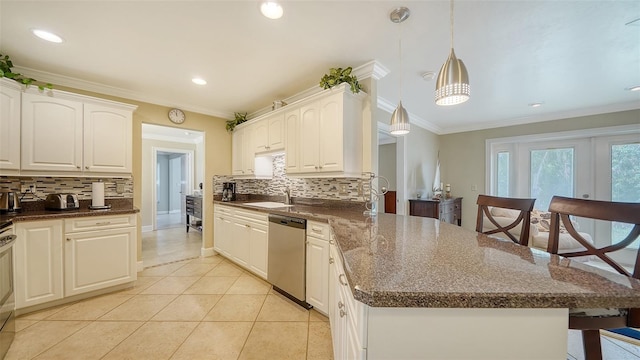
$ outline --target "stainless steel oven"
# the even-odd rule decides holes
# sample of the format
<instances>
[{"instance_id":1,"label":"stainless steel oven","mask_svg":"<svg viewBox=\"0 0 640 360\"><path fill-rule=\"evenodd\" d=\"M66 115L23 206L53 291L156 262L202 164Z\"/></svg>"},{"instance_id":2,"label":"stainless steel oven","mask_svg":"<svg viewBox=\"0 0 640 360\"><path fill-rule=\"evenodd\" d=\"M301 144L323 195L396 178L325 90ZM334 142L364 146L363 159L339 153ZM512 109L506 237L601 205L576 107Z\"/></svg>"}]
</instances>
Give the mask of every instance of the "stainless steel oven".
<instances>
[{"instance_id":1,"label":"stainless steel oven","mask_svg":"<svg viewBox=\"0 0 640 360\"><path fill-rule=\"evenodd\" d=\"M13 233L13 227L8 227L0 230L0 359L5 356L14 339L15 331L14 313L15 307L13 273L14 269L13 264L13 246L17 237Z\"/></svg>"}]
</instances>

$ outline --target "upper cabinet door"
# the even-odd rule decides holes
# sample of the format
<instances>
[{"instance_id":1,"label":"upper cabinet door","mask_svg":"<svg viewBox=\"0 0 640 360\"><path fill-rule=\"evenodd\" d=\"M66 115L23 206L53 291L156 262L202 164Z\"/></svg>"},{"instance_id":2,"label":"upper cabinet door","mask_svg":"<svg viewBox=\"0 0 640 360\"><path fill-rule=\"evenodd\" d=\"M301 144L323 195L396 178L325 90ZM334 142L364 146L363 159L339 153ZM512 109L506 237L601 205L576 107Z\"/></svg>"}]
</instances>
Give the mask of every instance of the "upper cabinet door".
<instances>
[{"instance_id":1,"label":"upper cabinet door","mask_svg":"<svg viewBox=\"0 0 640 360\"><path fill-rule=\"evenodd\" d=\"M285 153L285 165L286 173L291 174L300 172L299 160L299 141L300 133L299 116L300 112L298 108L294 110L288 111L285 115L286 140Z\"/></svg>"},{"instance_id":2,"label":"upper cabinet door","mask_svg":"<svg viewBox=\"0 0 640 360\"><path fill-rule=\"evenodd\" d=\"M282 112L268 119L268 140L269 138L268 147L269 151L283 150L285 146L285 114Z\"/></svg>"},{"instance_id":3,"label":"upper cabinet door","mask_svg":"<svg viewBox=\"0 0 640 360\"><path fill-rule=\"evenodd\" d=\"M3 79L0 83L0 175L11 173L7 171L17 172L20 168L20 118L21 92L18 84L12 84L11 81Z\"/></svg>"},{"instance_id":4,"label":"upper cabinet door","mask_svg":"<svg viewBox=\"0 0 640 360\"><path fill-rule=\"evenodd\" d=\"M132 112L95 104L86 103L84 107L84 172L116 173L131 173L132 169Z\"/></svg>"},{"instance_id":5,"label":"upper cabinet door","mask_svg":"<svg viewBox=\"0 0 640 360\"><path fill-rule=\"evenodd\" d=\"M244 175L244 169L243 165L244 157L243 149L244 145L244 133L242 129L235 128L232 133L232 174L237 176Z\"/></svg>"},{"instance_id":6,"label":"upper cabinet door","mask_svg":"<svg viewBox=\"0 0 640 360\"><path fill-rule=\"evenodd\" d=\"M300 108L300 125L299 150L300 172L314 172L318 170L319 142L319 133L320 129L319 118L319 102L315 102Z\"/></svg>"},{"instance_id":7,"label":"upper cabinet door","mask_svg":"<svg viewBox=\"0 0 640 360\"><path fill-rule=\"evenodd\" d=\"M269 150L269 124L268 119L264 119L250 126L253 128L253 137L254 147L255 153L265 152Z\"/></svg>"},{"instance_id":8,"label":"upper cabinet door","mask_svg":"<svg viewBox=\"0 0 640 360\"><path fill-rule=\"evenodd\" d=\"M22 95L22 100L21 169L26 170L71 171L77 172L82 171L83 121L83 104L80 102L25 92Z\"/></svg>"},{"instance_id":9,"label":"upper cabinet door","mask_svg":"<svg viewBox=\"0 0 640 360\"><path fill-rule=\"evenodd\" d=\"M344 154L343 147L343 93L337 93L321 101L319 135L321 140L319 143L319 170L323 172L334 172L343 170L343 158ZM354 141L350 139L347 141Z\"/></svg>"}]
</instances>

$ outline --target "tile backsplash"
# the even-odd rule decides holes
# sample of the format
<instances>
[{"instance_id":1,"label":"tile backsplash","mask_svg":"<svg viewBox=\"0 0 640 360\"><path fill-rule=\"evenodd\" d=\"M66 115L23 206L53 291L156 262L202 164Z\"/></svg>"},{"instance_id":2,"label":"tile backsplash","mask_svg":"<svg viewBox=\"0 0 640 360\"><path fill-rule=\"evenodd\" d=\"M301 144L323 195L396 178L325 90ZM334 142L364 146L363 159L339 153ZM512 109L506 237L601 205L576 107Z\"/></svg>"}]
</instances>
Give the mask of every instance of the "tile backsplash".
<instances>
[{"instance_id":1,"label":"tile backsplash","mask_svg":"<svg viewBox=\"0 0 640 360\"><path fill-rule=\"evenodd\" d=\"M92 191L92 183L102 180L105 184L105 198L133 198L133 178L87 178L73 177L69 178L47 177L2 176L0 176L0 191L11 191L20 192L22 187L36 183L36 196L28 192L23 196L22 201L33 201L45 198L47 194L56 193L72 193L77 194L79 200L87 200L91 199ZM122 191L118 191L119 184Z\"/></svg>"},{"instance_id":2,"label":"tile backsplash","mask_svg":"<svg viewBox=\"0 0 640 360\"><path fill-rule=\"evenodd\" d=\"M215 194L222 194L222 182L233 181L237 183L236 193L241 194L252 194L276 196L284 196L284 191L288 186L291 190L291 196L295 197L355 201L363 201L362 195L359 194L359 188L362 180L358 178L290 178L286 176L285 169L285 160L284 155L275 155L273 163L273 179L235 179L231 176L214 176L213 181Z\"/></svg>"}]
</instances>

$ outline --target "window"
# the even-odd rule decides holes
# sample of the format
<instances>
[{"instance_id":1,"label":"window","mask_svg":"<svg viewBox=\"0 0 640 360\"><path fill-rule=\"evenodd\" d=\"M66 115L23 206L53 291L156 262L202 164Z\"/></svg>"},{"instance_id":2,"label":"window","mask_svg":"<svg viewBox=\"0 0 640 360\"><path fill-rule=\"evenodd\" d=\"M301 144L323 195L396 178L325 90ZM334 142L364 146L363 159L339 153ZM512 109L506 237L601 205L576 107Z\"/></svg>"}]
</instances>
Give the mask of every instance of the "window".
<instances>
[{"instance_id":1,"label":"window","mask_svg":"<svg viewBox=\"0 0 640 360\"><path fill-rule=\"evenodd\" d=\"M498 196L505 197L509 197L509 161L510 153L506 151L502 151L497 153L497 159L496 170L497 168L496 195Z\"/></svg>"},{"instance_id":2,"label":"window","mask_svg":"<svg viewBox=\"0 0 640 360\"><path fill-rule=\"evenodd\" d=\"M535 208L542 211L547 211L552 195L558 195L579 198L626 202L640 202L640 131L640 127L636 125L605 128L487 140L486 185L486 192L491 195L510 197L529 197L536 198ZM631 228L623 224L613 224L576 218L580 232L589 233L598 244L604 246L620 240ZM632 261L618 260L627 263Z\"/></svg>"},{"instance_id":3,"label":"window","mask_svg":"<svg viewBox=\"0 0 640 360\"><path fill-rule=\"evenodd\" d=\"M562 148L558 149L530 150L530 185L529 196L536 199L535 207L542 210L548 209L551 199L554 195L574 197L574 148Z\"/></svg>"}]
</instances>

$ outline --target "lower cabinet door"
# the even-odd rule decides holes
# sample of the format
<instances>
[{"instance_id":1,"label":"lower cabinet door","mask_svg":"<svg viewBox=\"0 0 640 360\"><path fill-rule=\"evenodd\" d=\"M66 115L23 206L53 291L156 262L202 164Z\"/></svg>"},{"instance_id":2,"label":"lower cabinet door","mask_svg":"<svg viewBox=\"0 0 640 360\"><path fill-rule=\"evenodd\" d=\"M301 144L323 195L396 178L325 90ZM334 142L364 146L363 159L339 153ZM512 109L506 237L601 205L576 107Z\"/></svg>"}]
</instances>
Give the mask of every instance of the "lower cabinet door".
<instances>
[{"instance_id":1,"label":"lower cabinet door","mask_svg":"<svg viewBox=\"0 0 640 360\"><path fill-rule=\"evenodd\" d=\"M136 264L136 227L131 227L117 229L73 233L65 235L65 296L70 296L96 290L103 288L133 281L137 279Z\"/></svg>"},{"instance_id":2,"label":"lower cabinet door","mask_svg":"<svg viewBox=\"0 0 640 360\"><path fill-rule=\"evenodd\" d=\"M217 213L214 217L214 249L219 253L227 257L231 257L231 250L230 248L232 244L231 240L233 228L233 223L231 219Z\"/></svg>"},{"instance_id":3,"label":"lower cabinet door","mask_svg":"<svg viewBox=\"0 0 640 360\"><path fill-rule=\"evenodd\" d=\"M230 251L231 259L243 267L248 268L250 252L250 242L251 230L250 226L247 222L243 221L234 220L233 224Z\"/></svg>"},{"instance_id":4,"label":"lower cabinet door","mask_svg":"<svg viewBox=\"0 0 640 360\"><path fill-rule=\"evenodd\" d=\"M62 220L46 220L48 221L20 222L16 224L15 231L17 238L14 248L15 270L15 293L16 309L19 309L63 298L63 253L62 249L63 225Z\"/></svg>"},{"instance_id":5,"label":"lower cabinet door","mask_svg":"<svg viewBox=\"0 0 640 360\"><path fill-rule=\"evenodd\" d=\"M328 300L329 302L329 283L328 279L329 275L329 245L328 241L311 237L307 237L307 250L306 273L307 278L306 287L306 301L321 313L328 315L329 309Z\"/></svg>"},{"instance_id":6,"label":"lower cabinet door","mask_svg":"<svg viewBox=\"0 0 640 360\"><path fill-rule=\"evenodd\" d=\"M250 246L249 265L249 269L256 274L264 279L267 279L268 261L268 227L263 225L251 224L250 227Z\"/></svg>"}]
</instances>

